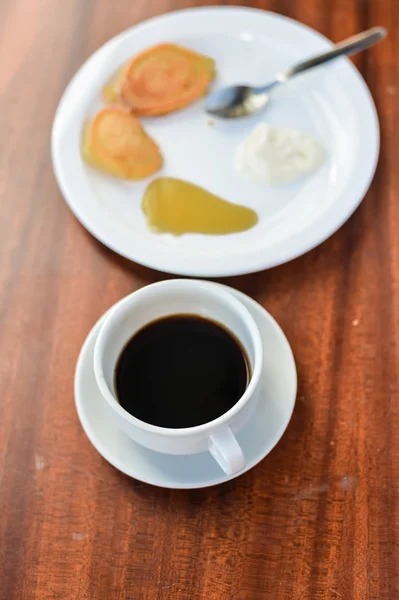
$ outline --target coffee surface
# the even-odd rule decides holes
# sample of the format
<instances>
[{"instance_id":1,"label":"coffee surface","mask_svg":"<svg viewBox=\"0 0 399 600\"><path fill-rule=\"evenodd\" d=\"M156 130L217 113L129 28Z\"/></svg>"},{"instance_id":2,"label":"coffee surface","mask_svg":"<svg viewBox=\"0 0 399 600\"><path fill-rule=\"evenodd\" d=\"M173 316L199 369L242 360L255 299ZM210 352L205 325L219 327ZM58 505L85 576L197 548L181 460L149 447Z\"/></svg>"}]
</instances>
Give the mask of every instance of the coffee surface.
<instances>
[{"instance_id":1,"label":"coffee surface","mask_svg":"<svg viewBox=\"0 0 399 600\"><path fill-rule=\"evenodd\" d=\"M238 341L231 333L215 322L200 317L189 315L175 315L151 322L133 336L122 351L117 364L115 376L115 385L118 401L127 412L146 423L169 428L181 428L197 426L211 421L222 415L234 406L246 389L249 377L249 365L245 352Z\"/></svg>"}]
</instances>

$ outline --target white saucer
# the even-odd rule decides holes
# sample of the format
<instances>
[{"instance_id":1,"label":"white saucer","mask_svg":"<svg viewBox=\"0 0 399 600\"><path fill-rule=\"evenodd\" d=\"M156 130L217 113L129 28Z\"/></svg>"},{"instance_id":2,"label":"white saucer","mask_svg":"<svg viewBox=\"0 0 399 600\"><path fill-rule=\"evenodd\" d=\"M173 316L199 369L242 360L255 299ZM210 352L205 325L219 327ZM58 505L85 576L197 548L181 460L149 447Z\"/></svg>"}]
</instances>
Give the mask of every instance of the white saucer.
<instances>
[{"instance_id":1,"label":"white saucer","mask_svg":"<svg viewBox=\"0 0 399 600\"><path fill-rule=\"evenodd\" d=\"M166 14L137 25L109 41L90 57L71 81L58 107L52 132L52 154L55 173L62 192L71 209L84 226L104 244L125 257L152 268L181 275L208 277L235 275L258 271L286 262L316 246L338 229L354 211L365 194L373 176L379 149L379 131L375 108L367 86L353 65L345 58L305 75L282 87L265 111L246 119L225 122L217 121L211 128L201 100L184 110L162 117L142 120L146 130L159 144L165 159L164 169L157 175L173 176L193 182L232 202L247 205L259 214L259 223L248 231L224 236L156 234L148 228L140 205L148 181L128 182L109 177L91 168L82 161L80 148L82 127L86 119L100 108L100 90L112 73L133 54L151 45L166 41L173 42L214 57L217 67L216 87L239 82L257 84L266 83L277 72L305 58L331 48L331 41L300 23L266 11L240 7L203 7ZM292 184L270 187L251 182L234 171L233 162L234 150L259 121L301 130L316 137L327 148L328 160L317 172Z\"/></svg>"},{"instance_id":2,"label":"white saucer","mask_svg":"<svg viewBox=\"0 0 399 600\"><path fill-rule=\"evenodd\" d=\"M92 329L84 343L79 356L75 376L75 398L78 415L83 428L89 439L98 452L117 469L138 480L154 485L167 488L183 488L190 489L206 487L222 483L236 477L225 475L208 452L186 456L175 456L157 453L138 445L119 429L115 423L109 407L98 389L93 370L93 349L104 315ZM294 358L289 344L280 327L267 311L246 295L230 288L226 288L245 304L252 314L260 330L264 344L264 361L263 392L257 412L236 436L243 450L247 463L246 468L241 474L252 468L268 454L281 438L290 420L295 402L297 387L297 378Z\"/></svg>"}]
</instances>

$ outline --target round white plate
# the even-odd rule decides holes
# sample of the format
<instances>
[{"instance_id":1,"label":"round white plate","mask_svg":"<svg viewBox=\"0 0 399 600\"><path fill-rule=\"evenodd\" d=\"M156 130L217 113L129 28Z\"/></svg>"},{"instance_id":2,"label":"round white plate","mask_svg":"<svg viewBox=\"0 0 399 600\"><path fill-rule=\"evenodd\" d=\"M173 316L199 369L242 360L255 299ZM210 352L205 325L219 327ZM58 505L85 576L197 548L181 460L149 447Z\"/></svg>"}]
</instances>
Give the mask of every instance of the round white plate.
<instances>
[{"instance_id":1,"label":"round white plate","mask_svg":"<svg viewBox=\"0 0 399 600\"><path fill-rule=\"evenodd\" d=\"M93 370L93 353L95 343L103 317L93 327L80 352L75 375L75 398L78 415L83 428L92 444L103 457L116 468L135 479L161 487L194 489L215 485L237 477L224 474L209 452L186 456L177 456L158 453L145 448L136 443L117 427L110 408L98 389ZM295 363L290 346L282 330L270 314L251 298L233 289L223 286L245 304L253 316L260 330L264 346L263 392L256 412L243 428L237 434L237 438L243 450L246 461L246 468L241 474L252 468L268 454L281 438L290 420L294 407L297 389L297 377Z\"/></svg>"},{"instance_id":2,"label":"round white plate","mask_svg":"<svg viewBox=\"0 0 399 600\"><path fill-rule=\"evenodd\" d=\"M159 144L165 158L165 166L161 174L189 180L230 201L255 208L260 222L250 231L226 236L184 235L180 237L153 233L148 229L141 208L141 200L148 182L125 182L95 171L82 161L80 149L82 127L85 119L100 108L100 89L117 67L140 50L163 41L174 42L212 56L216 61L218 75L214 85L221 86L236 82L265 83L277 71L302 59L332 47L327 39L300 23L265 11L235 7L214 7L186 10L161 16L136 26L109 41L88 60L71 81L58 107L52 134L52 151L55 173L63 194L71 209L84 226L103 243L125 257L152 268L177 274L203 277L224 276L254 272L286 262L318 245L340 227L358 206L370 184L377 161L379 145L378 121L371 96L361 76L348 60L343 58L330 65L311 72L284 88L275 96L262 114L238 121L218 121L211 127L201 100L185 110L167 116L143 120L146 130ZM233 170L233 156L236 148L259 121L303 130L319 139L327 147L329 159L319 171L295 183L274 188L249 182Z\"/></svg>"}]
</instances>

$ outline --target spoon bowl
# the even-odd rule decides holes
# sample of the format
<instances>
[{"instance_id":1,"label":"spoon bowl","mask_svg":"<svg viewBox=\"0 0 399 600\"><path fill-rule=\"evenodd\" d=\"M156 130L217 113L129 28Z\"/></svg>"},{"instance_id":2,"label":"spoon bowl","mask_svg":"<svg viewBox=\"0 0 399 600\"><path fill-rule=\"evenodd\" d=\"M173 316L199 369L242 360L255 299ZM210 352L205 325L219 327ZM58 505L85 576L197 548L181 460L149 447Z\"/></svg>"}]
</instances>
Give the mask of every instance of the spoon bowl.
<instances>
[{"instance_id":1,"label":"spoon bowl","mask_svg":"<svg viewBox=\"0 0 399 600\"><path fill-rule=\"evenodd\" d=\"M209 96L206 101L206 112L214 116L229 119L243 117L251 114L259 110L265 106L269 100L269 94L265 92L257 92L255 87L244 85L226 87L216 91Z\"/></svg>"}]
</instances>

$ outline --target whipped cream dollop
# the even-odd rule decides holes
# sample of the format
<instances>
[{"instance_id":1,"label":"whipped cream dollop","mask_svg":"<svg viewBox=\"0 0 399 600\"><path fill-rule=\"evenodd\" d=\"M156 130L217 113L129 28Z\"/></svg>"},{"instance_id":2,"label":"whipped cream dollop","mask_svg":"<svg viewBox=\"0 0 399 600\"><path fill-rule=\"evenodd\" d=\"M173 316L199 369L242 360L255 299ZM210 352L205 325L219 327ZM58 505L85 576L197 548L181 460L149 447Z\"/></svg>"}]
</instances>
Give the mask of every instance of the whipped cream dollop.
<instances>
[{"instance_id":1,"label":"whipped cream dollop","mask_svg":"<svg viewBox=\"0 0 399 600\"><path fill-rule=\"evenodd\" d=\"M271 126L265 123L260 123L238 147L234 159L235 170L255 182L273 185L291 182L318 169L326 159L327 154L325 149L318 141L308 134L296 130Z\"/></svg>"}]
</instances>

